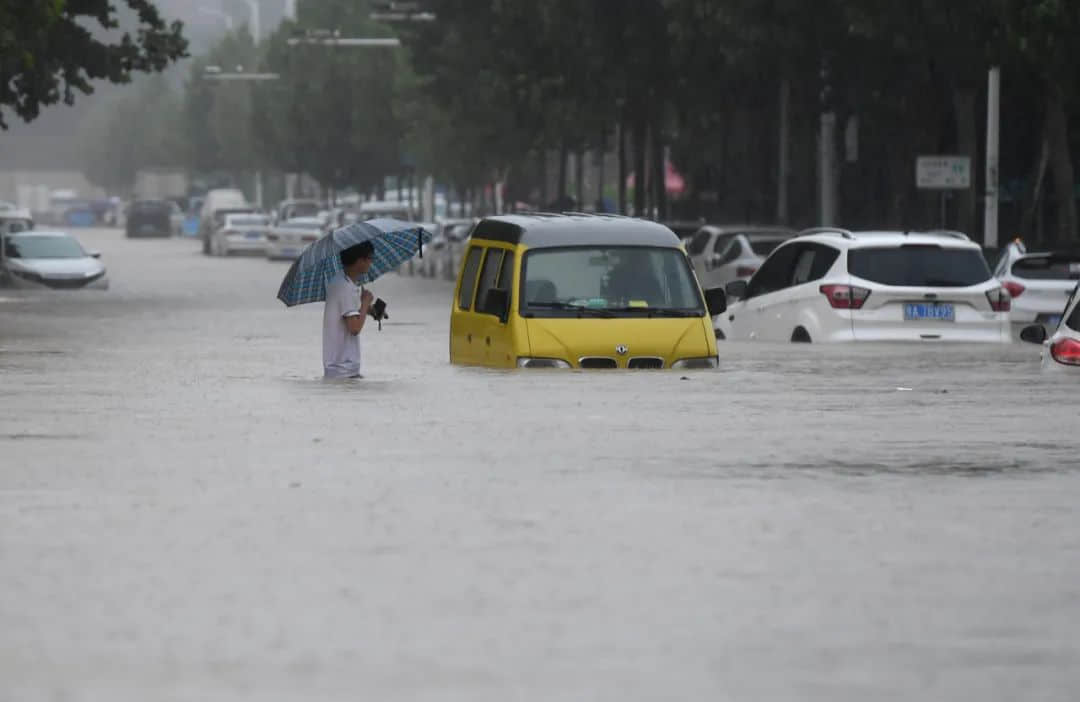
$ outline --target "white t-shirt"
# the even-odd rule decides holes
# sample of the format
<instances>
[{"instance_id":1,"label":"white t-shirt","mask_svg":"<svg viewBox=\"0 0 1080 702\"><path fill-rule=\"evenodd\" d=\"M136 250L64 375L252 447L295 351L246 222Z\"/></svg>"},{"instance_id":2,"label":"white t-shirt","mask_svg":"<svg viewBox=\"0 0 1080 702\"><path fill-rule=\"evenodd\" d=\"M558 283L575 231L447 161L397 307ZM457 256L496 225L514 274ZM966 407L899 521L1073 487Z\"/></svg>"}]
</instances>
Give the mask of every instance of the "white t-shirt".
<instances>
[{"instance_id":1,"label":"white t-shirt","mask_svg":"<svg viewBox=\"0 0 1080 702\"><path fill-rule=\"evenodd\" d=\"M328 284L324 311L323 330L323 358L325 378L345 378L359 376L361 358L359 336L350 334L347 328L345 318L360 315L361 290L354 282L341 275Z\"/></svg>"}]
</instances>

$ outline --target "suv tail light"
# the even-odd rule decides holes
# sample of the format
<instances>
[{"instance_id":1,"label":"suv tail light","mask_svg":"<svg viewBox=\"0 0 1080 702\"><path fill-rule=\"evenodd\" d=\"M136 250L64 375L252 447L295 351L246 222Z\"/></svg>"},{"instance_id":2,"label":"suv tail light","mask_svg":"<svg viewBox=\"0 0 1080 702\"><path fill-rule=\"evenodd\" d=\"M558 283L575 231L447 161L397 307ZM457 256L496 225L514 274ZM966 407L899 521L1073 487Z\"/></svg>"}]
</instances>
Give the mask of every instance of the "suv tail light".
<instances>
[{"instance_id":1,"label":"suv tail light","mask_svg":"<svg viewBox=\"0 0 1080 702\"><path fill-rule=\"evenodd\" d=\"M998 312L1007 312L1011 310L1011 294L1004 288L996 288L987 292L986 296L993 311Z\"/></svg>"},{"instance_id":2,"label":"suv tail light","mask_svg":"<svg viewBox=\"0 0 1080 702\"><path fill-rule=\"evenodd\" d=\"M1021 284L1014 281L1003 282L1004 289L1009 293L1010 297L1014 299L1022 295L1026 288Z\"/></svg>"},{"instance_id":3,"label":"suv tail light","mask_svg":"<svg viewBox=\"0 0 1080 702\"><path fill-rule=\"evenodd\" d=\"M819 289L827 298L831 306L835 309L861 309L872 292L868 289L856 286L844 285L822 285Z\"/></svg>"},{"instance_id":4,"label":"suv tail light","mask_svg":"<svg viewBox=\"0 0 1080 702\"><path fill-rule=\"evenodd\" d=\"M736 277L741 279L742 278L750 278L756 273L757 269L756 267L744 266L738 266L736 269Z\"/></svg>"},{"instance_id":5,"label":"suv tail light","mask_svg":"<svg viewBox=\"0 0 1080 702\"><path fill-rule=\"evenodd\" d=\"M1069 365L1080 366L1080 341L1068 338L1057 341L1050 346L1050 353L1054 360L1062 364Z\"/></svg>"}]
</instances>

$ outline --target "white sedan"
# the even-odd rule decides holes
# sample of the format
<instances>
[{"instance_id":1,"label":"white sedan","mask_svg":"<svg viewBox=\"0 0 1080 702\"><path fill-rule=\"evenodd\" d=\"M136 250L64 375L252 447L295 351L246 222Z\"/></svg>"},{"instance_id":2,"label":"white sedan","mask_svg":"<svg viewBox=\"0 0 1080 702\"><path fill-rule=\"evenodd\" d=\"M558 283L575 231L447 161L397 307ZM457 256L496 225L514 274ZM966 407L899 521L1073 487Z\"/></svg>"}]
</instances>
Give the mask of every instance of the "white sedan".
<instances>
[{"instance_id":1,"label":"white sedan","mask_svg":"<svg viewBox=\"0 0 1080 702\"><path fill-rule=\"evenodd\" d=\"M86 251L76 238L64 232L54 231L26 231L3 236L4 247L3 255L0 259L0 278L6 278L9 283L18 288L88 289L107 290L109 285L105 267L100 260L100 253Z\"/></svg>"},{"instance_id":2,"label":"white sedan","mask_svg":"<svg viewBox=\"0 0 1080 702\"><path fill-rule=\"evenodd\" d=\"M302 252L307 246L321 238L326 232L325 219L317 217L300 217L279 223L268 232L264 249L266 257L270 260L293 260L299 257Z\"/></svg>"},{"instance_id":3,"label":"white sedan","mask_svg":"<svg viewBox=\"0 0 1080 702\"><path fill-rule=\"evenodd\" d=\"M227 256L238 252L262 254L265 250L267 234L270 226L269 216L251 213L226 214L223 224L212 236L210 243L210 251L213 256Z\"/></svg>"}]
</instances>

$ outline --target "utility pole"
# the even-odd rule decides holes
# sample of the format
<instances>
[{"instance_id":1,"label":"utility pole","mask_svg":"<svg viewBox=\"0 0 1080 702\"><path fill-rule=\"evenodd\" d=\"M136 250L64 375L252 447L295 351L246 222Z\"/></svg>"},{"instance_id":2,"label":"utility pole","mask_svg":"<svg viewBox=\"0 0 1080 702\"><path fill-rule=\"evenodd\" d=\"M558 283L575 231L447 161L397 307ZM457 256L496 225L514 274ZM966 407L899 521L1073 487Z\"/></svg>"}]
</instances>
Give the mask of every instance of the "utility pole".
<instances>
[{"instance_id":1,"label":"utility pole","mask_svg":"<svg viewBox=\"0 0 1080 702\"><path fill-rule=\"evenodd\" d=\"M823 226L835 226L837 215L837 170L835 161L836 153L836 130L837 118L832 106L832 89L827 60L823 60L821 71L822 84L819 147L819 197L820 201L819 224Z\"/></svg>"},{"instance_id":2,"label":"utility pole","mask_svg":"<svg viewBox=\"0 0 1080 702\"><path fill-rule=\"evenodd\" d=\"M988 108L986 162L984 244L986 248L998 248L998 227L1000 136L1000 67L994 67L989 70L988 85Z\"/></svg>"}]
</instances>

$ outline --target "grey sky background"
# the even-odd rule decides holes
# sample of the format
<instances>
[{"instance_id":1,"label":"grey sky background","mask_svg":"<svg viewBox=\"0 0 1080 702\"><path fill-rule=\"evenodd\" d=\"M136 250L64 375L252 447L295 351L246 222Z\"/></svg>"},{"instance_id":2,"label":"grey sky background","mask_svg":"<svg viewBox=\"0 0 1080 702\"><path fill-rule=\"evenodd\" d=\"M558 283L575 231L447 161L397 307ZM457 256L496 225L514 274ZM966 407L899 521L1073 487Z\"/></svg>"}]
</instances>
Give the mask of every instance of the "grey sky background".
<instances>
[{"instance_id":1,"label":"grey sky background","mask_svg":"<svg viewBox=\"0 0 1080 702\"><path fill-rule=\"evenodd\" d=\"M99 84L92 96L77 95L74 107L60 104L44 109L40 117L32 124L25 124L17 117L8 112L9 131L0 131L0 169L37 169L76 168L78 161L78 144L81 123L95 106L133 87ZM242 0L155 0L158 6L167 17L184 22L186 35L190 42L189 53L194 56L204 53L225 33L225 22L205 9L226 13L232 17L236 27L246 25L249 15L248 4ZM285 0L259 0L262 36L267 36L280 22L284 13ZM170 69L170 74L181 82L188 71L188 62L184 61ZM123 0L113 0L118 5L123 5Z\"/></svg>"}]
</instances>

